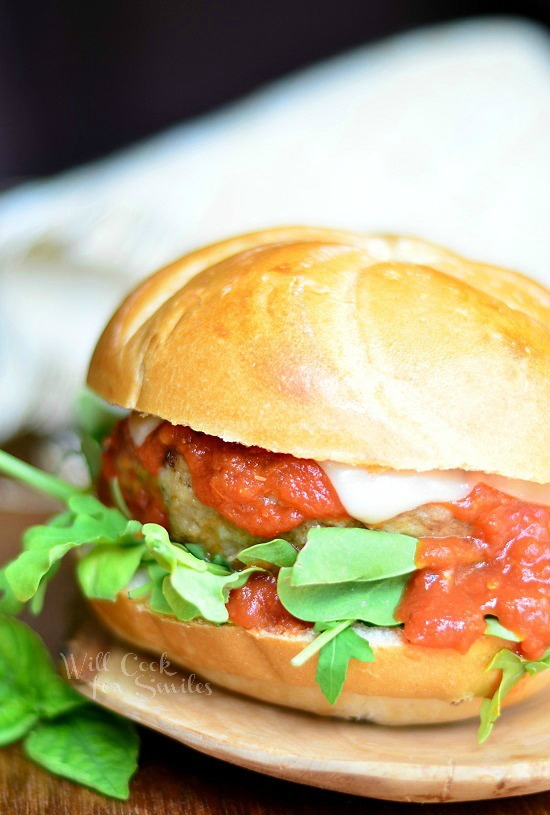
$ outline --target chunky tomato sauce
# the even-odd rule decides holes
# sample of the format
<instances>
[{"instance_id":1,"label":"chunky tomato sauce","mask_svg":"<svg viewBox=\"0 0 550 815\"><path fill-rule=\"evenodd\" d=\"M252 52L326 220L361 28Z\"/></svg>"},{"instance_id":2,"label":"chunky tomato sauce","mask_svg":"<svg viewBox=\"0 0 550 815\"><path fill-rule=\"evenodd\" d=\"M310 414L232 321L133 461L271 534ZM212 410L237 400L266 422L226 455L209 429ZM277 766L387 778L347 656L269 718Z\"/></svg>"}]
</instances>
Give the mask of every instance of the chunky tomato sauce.
<instances>
[{"instance_id":1,"label":"chunky tomato sauce","mask_svg":"<svg viewBox=\"0 0 550 815\"><path fill-rule=\"evenodd\" d=\"M117 427L106 444L104 475L107 479L118 475L120 486L130 509L142 512L144 499L140 493L147 478L141 477L134 484L126 462L126 457L139 459L141 467L151 475L156 476L161 466L177 453L183 455L190 471L194 493L202 503L214 508L223 516L252 535L267 538L289 531L308 519L341 519L348 516L324 471L314 461L297 459L290 455L270 452L257 447L247 447L165 422L150 434L140 448L135 448L123 420ZM151 500L158 511L160 490L151 489Z\"/></svg>"},{"instance_id":2,"label":"chunky tomato sauce","mask_svg":"<svg viewBox=\"0 0 550 815\"><path fill-rule=\"evenodd\" d=\"M168 529L168 516L160 489L152 473L152 468L145 463L149 463L149 437L141 448L136 448L130 436L127 421L123 420L115 425L112 433L105 441L102 462L102 468L98 484L98 492L100 499L106 503L112 503L109 485L116 477L123 497L133 518L143 523L148 522L157 523Z\"/></svg>"},{"instance_id":3,"label":"chunky tomato sauce","mask_svg":"<svg viewBox=\"0 0 550 815\"><path fill-rule=\"evenodd\" d=\"M230 621L246 629L265 629L282 628L288 631L313 627L312 624L298 620L289 613L282 605L277 594L277 577L264 573L253 574L242 588L231 590L227 606Z\"/></svg>"},{"instance_id":4,"label":"chunky tomato sauce","mask_svg":"<svg viewBox=\"0 0 550 815\"><path fill-rule=\"evenodd\" d=\"M397 618L404 623L404 636L412 643L433 647L452 648L464 653L485 630L484 615L496 615L502 625L517 634L521 641L520 651L528 658L538 659L550 645L550 508L530 504L508 496L483 484L478 484L465 499L446 505L458 519L469 522L472 526L472 535L464 538L427 538L420 541L416 555L418 570L410 580L399 608Z\"/></svg>"},{"instance_id":5,"label":"chunky tomato sauce","mask_svg":"<svg viewBox=\"0 0 550 815\"><path fill-rule=\"evenodd\" d=\"M417 570L409 582L396 615L404 625L404 637L410 642L431 647L452 648L464 653L485 630L484 615L493 615L523 641L519 649L526 657L536 659L550 646L550 509L520 501L479 483L465 499L445 505L458 519L472 524L470 537L424 538L419 543L416 556ZM127 505L137 520L157 522L168 528L168 516L156 478L161 467L172 462L176 453L183 455L190 471L194 491L199 500L254 536L269 538L288 531L308 519L336 519L348 517L324 471L314 462L233 443L164 422L149 435L141 446L134 446L126 421L121 421L106 442L100 486L101 497L108 495L108 482L116 477ZM282 606L276 593L276 579L270 575L252 576L244 587L231 592L228 607L231 620L245 628L308 626L295 620Z\"/></svg>"}]
</instances>

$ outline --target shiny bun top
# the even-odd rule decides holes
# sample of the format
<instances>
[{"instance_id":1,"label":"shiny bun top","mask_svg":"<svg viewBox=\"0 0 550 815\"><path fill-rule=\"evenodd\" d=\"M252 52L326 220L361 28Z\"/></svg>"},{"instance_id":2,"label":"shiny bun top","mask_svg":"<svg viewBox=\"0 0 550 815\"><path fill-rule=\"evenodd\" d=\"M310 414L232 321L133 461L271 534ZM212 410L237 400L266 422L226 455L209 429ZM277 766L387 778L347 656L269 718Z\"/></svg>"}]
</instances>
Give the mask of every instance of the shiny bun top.
<instances>
[{"instance_id":1,"label":"shiny bun top","mask_svg":"<svg viewBox=\"0 0 550 815\"><path fill-rule=\"evenodd\" d=\"M106 328L93 355L87 383L108 401L230 440L321 461L329 459L351 465L420 470L463 468L545 483L550 480L550 292L517 273L468 261L421 240L386 236L367 236L333 230L296 227L269 230L224 241L186 256L148 278L126 299Z\"/></svg>"}]
</instances>

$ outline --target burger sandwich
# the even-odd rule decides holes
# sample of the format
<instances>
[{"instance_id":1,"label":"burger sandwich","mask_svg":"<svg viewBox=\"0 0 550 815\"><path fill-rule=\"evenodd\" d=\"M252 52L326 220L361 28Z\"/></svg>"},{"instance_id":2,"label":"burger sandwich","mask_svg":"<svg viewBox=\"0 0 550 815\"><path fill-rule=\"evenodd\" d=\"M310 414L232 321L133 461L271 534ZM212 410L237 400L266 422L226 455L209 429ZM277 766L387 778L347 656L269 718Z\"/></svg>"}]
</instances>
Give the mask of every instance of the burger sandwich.
<instances>
[{"instance_id":1,"label":"burger sandwich","mask_svg":"<svg viewBox=\"0 0 550 815\"><path fill-rule=\"evenodd\" d=\"M322 714L400 724L445 722L481 714L480 740L487 738L503 704L521 701L550 679L550 550L550 293L515 272L468 261L421 240L308 228L281 228L239 237L196 251L154 274L128 297L106 327L91 361L87 384L101 399L126 411L110 428L89 427L83 443L94 475L93 491L88 494L1 457L1 469L62 497L68 509L49 524L28 531L21 555L0 574L4 604L39 603L62 555L78 548L77 575L82 591L103 623L122 640L168 659L220 686L269 702Z\"/></svg>"}]
</instances>

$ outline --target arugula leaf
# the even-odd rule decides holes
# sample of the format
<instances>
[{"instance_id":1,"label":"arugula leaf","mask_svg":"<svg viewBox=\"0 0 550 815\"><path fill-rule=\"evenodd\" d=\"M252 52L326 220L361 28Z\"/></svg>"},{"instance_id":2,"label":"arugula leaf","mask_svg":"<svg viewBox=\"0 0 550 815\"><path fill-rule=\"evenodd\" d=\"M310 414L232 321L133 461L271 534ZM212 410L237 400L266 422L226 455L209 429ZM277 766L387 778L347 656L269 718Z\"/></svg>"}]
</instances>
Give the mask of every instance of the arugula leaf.
<instances>
[{"instance_id":1,"label":"arugula leaf","mask_svg":"<svg viewBox=\"0 0 550 815\"><path fill-rule=\"evenodd\" d=\"M76 410L82 451L86 460L92 481L96 481L101 470L102 442L110 433L115 423L125 415L127 411L111 405L99 397L87 387L80 394L76 403Z\"/></svg>"},{"instance_id":2,"label":"arugula leaf","mask_svg":"<svg viewBox=\"0 0 550 815\"><path fill-rule=\"evenodd\" d=\"M278 578L277 591L282 604L292 614L302 620L314 622L325 622L348 619L359 620L381 626L394 626L398 624L394 618L394 614L409 576L401 576L377 581L340 583L333 585L319 585L293 586L291 580L292 568L281 568Z\"/></svg>"},{"instance_id":3,"label":"arugula leaf","mask_svg":"<svg viewBox=\"0 0 550 815\"><path fill-rule=\"evenodd\" d=\"M77 577L81 588L85 596L98 599L115 600L117 595L121 591L129 584L140 565L145 548L145 543L128 546L115 545L108 547L96 547L77 563Z\"/></svg>"},{"instance_id":4,"label":"arugula leaf","mask_svg":"<svg viewBox=\"0 0 550 815\"><path fill-rule=\"evenodd\" d=\"M101 708L90 705L86 706L70 715L63 716L51 722L40 723L24 742L25 752L30 759L51 772L92 788L104 794L125 801L129 795L128 781L136 770L139 745L137 733L133 724Z\"/></svg>"},{"instance_id":5,"label":"arugula leaf","mask_svg":"<svg viewBox=\"0 0 550 815\"><path fill-rule=\"evenodd\" d=\"M301 666L307 661L323 647L333 638L337 636L340 632L355 622L354 620L345 620L332 624L316 624L313 631L321 631L317 637L297 655L291 660L291 664L297 667Z\"/></svg>"},{"instance_id":6,"label":"arugula leaf","mask_svg":"<svg viewBox=\"0 0 550 815\"><path fill-rule=\"evenodd\" d=\"M39 525L31 528L24 534L23 543L24 551L6 567L6 577L15 596L22 601L27 601L36 594L44 577L48 576L52 568L68 551L83 544L98 545L116 544L120 545L136 543L142 525L135 521L130 521L117 510L108 508L91 496L78 495L68 499L69 513L63 513L47 525Z\"/></svg>"},{"instance_id":7,"label":"arugula leaf","mask_svg":"<svg viewBox=\"0 0 550 815\"><path fill-rule=\"evenodd\" d=\"M23 609L25 604L16 597L6 576L6 566L0 568L0 614L7 614L16 616L20 614Z\"/></svg>"},{"instance_id":8,"label":"arugula leaf","mask_svg":"<svg viewBox=\"0 0 550 815\"><path fill-rule=\"evenodd\" d=\"M149 606L153 612L170 615L174 613L165 596L163 590L164 579L168 576L168 572L156 563L148 566L148 571L151 578L151 591L149 601Z\"/></svg>"},{"instance_id":9,"label":"arugula leaf","mask_svg":"<svg viewBox=\"0 0 550 815\"><path fill-rule=\"evenodd\" d=\"M505 697L511 690L526 674L533 675L550 667L550 649L538 660L527 660L508 649L502 649L495 656L486 668L486 672L493 670L502 670L502 677L498 687L492 698L483 700L480 715L481 719L478 734L478 743L483 743L489 736L497 719L500 715L502 703Z\"/></svg>"},{"instance_id":10,"label":"arugula leaf","mask_svg":"<svg viewBox=\"0 0 550 815\"><path fill-rule=\"evenodd\" d=\"M514 633L500 624L499 620L495 617L490 615L485 617L486 625L486 635L493 636L509 640L515 642L521 642L520 638Z\"/></svg>"},{"instance_id":11,"label":"arugula leaf","mask_svg":"<svg viewBox=\"0 0 550 815\"><path fill-rule=\"evenodd\" d=\"M287 541L282 539L275 539L266 543L258 544L254 545L243 550L237 556L240 561L246 564L258 562L266 562L281 567L290 567L294 565L298 556L296 549Z\"/></svg>"},{"instance_id":12,"label":"arugula leaf","mask_svg":"<svg viewBox=\"0 0 550 815\"><path fill-rule=\"evenodd\" d=\"M253 568L224 575L213 574L210 570L197 574L191 570L178 566L170 575L166 576L163 582L163 593L174 614L181 620L191 620L198 617L217 623L223 623L228 621L228 613L226 606L230 590L244 585L251 573L258 570Z\"/></svg>"},{"instance_id":13,"label":"arugula leaf","mask_svg":"<svg viewBox=\"0 0 550 815\"><path fill-rule=\"evenodd\" d=\"M210 560L203 545L195 543L191 543L187 542L184 547L195 557L206 562L210 562Z\"/></svg>"},{"instance_id":14,"label":"arugula leaf","mask_svg":"<svg viewBox=\"0 0 550 815\"><path fill-rule=\"evenodd\" d=\"M30 609L32 614L36 616L40 614L42 610L47 588L50 582L55 576L61 565L61 563L58 559L51 567L47 573L42 579L35 594L30 601Z\"/></svg>"},{"instance_id":15,"label":"arugula leaf","mask_svg":"<svg viewBox=\"0 0 550 815\"><path fill-rule=\"evenodd\" d=\"M374 581L409 574L415 570L415 554L418 540L408 536L360 528L314 527L307 533L307 542L298 555L292 574L291 583L296 586L320 584L332 585L354 581Z\"/></svg>"},{"instance_id":16,"label":"arugula leaf","mask_svg":"<svg viewBox=\"0 0 550 815\"><path fill-rule=\"evenodd\" d=\"M157 524L147 523L141 528L147 550L158 564L171 573L179 566L183 566L197 572L205 572L209 571L215 574L226 574L227 570L223 567L211 563L195 556L182 545L171 541L165 528Z\"/></svg>"},{"instance_id":17,"label":"arugula leaf","mask_svg":"<svg viewBox=\"0 0 550 815\"><path fill-rule=\"evenodd\" d=\"M38 469L20 460L0 449L0 472L33 488L40 492L48 494L55 498L65 501L71 496L81 494L80 489L51 474Z\"/></svg>"},{"instance_id":18,"label":"arugula leaf","mask_svg":"<svg viewBox=\"0 0 550 815\"><path fill-rule=\"evenodd\" d=\"M31 528L23 535L23 552L0 573L0 603L5 610L20 612L22 603L33 598L33 610L40 609L47 584L54 574L62 557L73 548L84 546L90 548L77 566L77 575L84 594L90 597L112 600L131 580L141 563L153 560L160 567L151 583L152 606L163 613L173 613L185 620L200 616L212 622L222 622L228 619L225 603L231 589L243 585L254 568L238 572L231 572L224 559L210 562L194 554L182 545L171 541L166 530L158 524L142 524L125 516L120 510L106 507L96 498L82 493L52 476L53 490L64 494L67 510L53 518L49 523ZM36 486L44 475L50 487L50 477L24 464L24 479ZM5 453L0 460L0 471L5 461L11 474L20 474L18 460Z\"/></svg>"},{"instance_id":19,"label":"arugula leaf","mask_svg":"<svg viewBox=\"0 0 550 815\"><path fill-rule=\"evenodd\" d=\"M348 668L349 660L353 658L365 662L374 662L374 654L367 640L362 637L351 627L346 627L341 630L322 647L319 654L316 673L316 680L330 704L334 704L343 689ZM333 624L334 628L338 628L338 624Z\"/></svg>"}]
</instances>

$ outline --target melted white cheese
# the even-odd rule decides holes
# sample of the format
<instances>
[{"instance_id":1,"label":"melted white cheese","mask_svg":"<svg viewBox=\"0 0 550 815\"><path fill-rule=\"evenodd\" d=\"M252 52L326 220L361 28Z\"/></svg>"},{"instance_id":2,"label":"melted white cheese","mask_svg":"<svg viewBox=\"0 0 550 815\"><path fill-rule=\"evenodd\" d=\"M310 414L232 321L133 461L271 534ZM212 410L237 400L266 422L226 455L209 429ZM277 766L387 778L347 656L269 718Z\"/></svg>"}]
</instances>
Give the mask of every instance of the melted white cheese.
<instances>
[{"instance_id":1,"label":"melted white cheese","mask_svg":"<svg viewBox=\"0 0 550 815\"><path fill-rule=\"evenodd\" d=\"M162 423L161 419L153 415L133 413L128 417L128 427L130 435L136 447L140 447L145 441L148 436Z\"/></svg>"},{"instance_id":2,"label":"melted white cheese","mask_svg":"<svg viewBox=\"0 0 550 815\"><path fill-rule=\"evenodd\" d=\"M541 485L484 473L459 470L436 470L424 472L408 471L373 471L326 461L320 463L335 489L344 507L350 516L367 524L381 523L402 513L429 503L455 501L465 497L477 483L483 482L505 493L531 502L550 506L550 484Z\"/></svg>"},{"instance_id":3,"label":"melted white cheese","mask_svg":"<svg viewBox=\"0 0 550 815\"><path fill-rule=\"evenodd\" d=\"M423 472L409 471L372 471L328 461L318 462L328 476L344 507L350 516L366 524L377 524L428 503L456 501L467 496L476 484L482 482L507 494L532 503L550 506L550 484L541 484L478 472L459 470L435 470ZM129 431L135 445L139 448L148 436L163 421L156 416L136 413L131 413L129 419Z\"/></svg>"}]
</instances>

